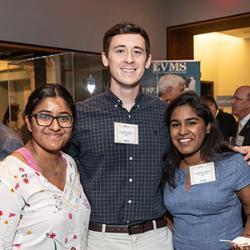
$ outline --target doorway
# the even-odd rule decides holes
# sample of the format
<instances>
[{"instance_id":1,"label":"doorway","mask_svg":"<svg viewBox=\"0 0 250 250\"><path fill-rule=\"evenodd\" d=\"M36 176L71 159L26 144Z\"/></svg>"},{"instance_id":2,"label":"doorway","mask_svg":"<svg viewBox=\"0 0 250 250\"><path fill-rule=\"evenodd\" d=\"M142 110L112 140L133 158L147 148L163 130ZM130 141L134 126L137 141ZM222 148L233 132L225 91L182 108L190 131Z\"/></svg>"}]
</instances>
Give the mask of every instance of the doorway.
<instances>
[{"instance_id":1,"label":"doorway","mask_svg":"<svg viewBox=\"0 0 250 250\"><path fill-rule=\"evenodd\" d=\"M231 96L236 88L240 85L244 85L249 83L249 70L245 70L249 65L249 59L246 59L248 52L239 61L238 59L234 60L232 56L234 49L230 51L230 48L222 44L223 51L224 53L216 53L215 48L213 53L208 48L212 44L207 44L201 49L203 56L208 53L211 61L203 61L203 72L200 72L204 79L201 79L201 92L204 94L213 94L216 99L218 100L222 98L230 99ZM233 32L246 32L246 27L250 28L250 13L246 13L237 15L187 24L167 28L167 58L170 60L190 59L201 60L196 57L197 52L194 53L194 48L196 48L194 40L194 36L198 35L201 36L206 33L218 32L230 35L233 35ZM216 67L216 64L211 63L212 54L221 62L220 66L223 65L223 67ZM239 43L237 48L236 43L235 39L235 50L244 46L249 49L249 38L246 46ZM209 70L210 74L204 74L204 65L211 66ZM216 77L207 77L207 75L211 75L211 67L216 73L217 71ZM234 72L235 65L237 65L237 69L239 72ZM205 84L210 81L214 82L213 85L209 84ZM241 67L245 61L248 63ZM231 107L225 106L229 111ZM239 52L237 57L241 57ZM227 53L224 52L228 49ZM226 55L223 57L220 55Z\"/></svg>"},{"instance_id":2,"label":"doorway","mask_svg":"<svg viewBox=\"0 0 250 250\"><path fill-rule=\"evenodd\" d=\"M250 13L245 13L243 14L237 15L215 19L208 20L204 21L191 23L183 25L168 27L167 30L167 59L170 60L193 59L194 55L193 36L198 34L214 32L218 32L228 30L236 29L250 26Z\"/></svg>"}]
</instances>

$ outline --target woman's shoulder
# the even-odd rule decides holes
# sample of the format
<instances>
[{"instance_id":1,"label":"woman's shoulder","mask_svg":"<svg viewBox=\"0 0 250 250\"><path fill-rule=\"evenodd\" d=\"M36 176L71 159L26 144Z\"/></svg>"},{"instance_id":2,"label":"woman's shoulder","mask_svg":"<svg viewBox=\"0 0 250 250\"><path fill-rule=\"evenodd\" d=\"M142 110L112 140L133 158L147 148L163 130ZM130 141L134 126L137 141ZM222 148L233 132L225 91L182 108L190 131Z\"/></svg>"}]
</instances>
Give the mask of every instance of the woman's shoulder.
<instances>
[{"instance_id":1,"label":"woman's shoulder","mask_svg":"<svg viewBox=\"0 0 250 250\"><path fill-rule=\"evenodd\" d=\"M36 171L26 163L14 154L10 154L12 155L7 156L4 160L0 162L0 178L4 178L13 182L17 181L21 179L22 179L24 183L29 183L28 179L29 180L36 178L35 179L39 176L40 176L40 173Z\"/></svg>"},{"instance_id":2,"label":"woman's shoulder","mask_svg":"<svg viewBox=\"0 0 250 250\"><path fill-rule=\"evenodd\" d=\"M242 154L238 153L231 153L229 154L225 154L218 158L217 164L220 165L224 166L228 168L229 166L232 169L239 169L241 167L246 168L244 167L249 167L247 163L244 159L244 156Z\"/></svg>"},{"instance_id":3,"label":"woman's shoulder","mask_svg":"<svg viewBox=\"0 0 250 250\"><path fill-rule=\"evenodd\" d=\"M23 173L24 172L29 172L29 166L15 156L13 155L9 155L0 162L0 176L5 176L10 174L11 173L15 175L19 175Z\"/></svg>"},{"instance_id":4,"label":"woman's shoulder","mask_svg":"<svg viewBox=\"0 0 250 250\"><path fill-rule=\"evenodd\" d=\"M27 197L31 195L38 190L42 189L41 188L38 181L39 177L39 173L35 172L33 169L16 157L12 155L8 155L0 164L0 181L1 181L3 185L7 186L12 192L21 197Z\"/></svg>"},{"instance_id":5,"label":"woman's shoulder","mask_svg":"<svg viewBox=\"0 0 250 250\"><path fill-rule=\"evenodd\" d=\"M244 157L243 155L239 153L234 152L230 153L232 152L228 153L224 153L222 156L222 158L225 162L229 162L234 161L232 162L239 161L244 161Z\"/></svg>"}]
</instances>

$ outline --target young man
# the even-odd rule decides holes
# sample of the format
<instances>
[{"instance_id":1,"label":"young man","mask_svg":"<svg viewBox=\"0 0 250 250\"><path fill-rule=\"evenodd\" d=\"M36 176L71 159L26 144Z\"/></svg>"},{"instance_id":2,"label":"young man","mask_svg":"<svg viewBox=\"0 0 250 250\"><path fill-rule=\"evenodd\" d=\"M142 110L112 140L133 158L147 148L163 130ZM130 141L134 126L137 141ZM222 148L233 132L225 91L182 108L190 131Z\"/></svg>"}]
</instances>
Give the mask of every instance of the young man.
<instances>
[{"instance_id":1,"label":"young man","mask_svg":"<svg viewBox=\"0 0 250 250\"><path fill-rule=\"evenodd\" d=\"M163 218L165 211L160 183L163 165L163 156L169 145L169 140L163 114L166 108L166 104L157 98L144 95L140 88L140 81L145 70L151 64L150 45L148 35L141 27L131 23L119 23L106 32L103 39L103 48L102 59L104 66L109 67L111 77L109 86L104 93L78 104L75 131L70 149L71 155L79 162L79 169L83 186L91 205L91 219L88 243L88 250L124 250L168 250L173 249L172 242L172 234L166 226L166 222Z\"/></svg>"},{"instance_id":2,"label":"young man","mask_svg":"<svg viewBox=\"0 0 250 250\"><path fill-rule=\"evenodd\" d=\"M237 129L237 123L233 115L229 113L227 113L218 108L217 104L214 97L209 95L205 95L203 96L202 97L203 101L206 103L210 110L216 122L218 127L222 134L225 140L228 141L234 136L235 132Z\"/></svg>"}]
</instances>

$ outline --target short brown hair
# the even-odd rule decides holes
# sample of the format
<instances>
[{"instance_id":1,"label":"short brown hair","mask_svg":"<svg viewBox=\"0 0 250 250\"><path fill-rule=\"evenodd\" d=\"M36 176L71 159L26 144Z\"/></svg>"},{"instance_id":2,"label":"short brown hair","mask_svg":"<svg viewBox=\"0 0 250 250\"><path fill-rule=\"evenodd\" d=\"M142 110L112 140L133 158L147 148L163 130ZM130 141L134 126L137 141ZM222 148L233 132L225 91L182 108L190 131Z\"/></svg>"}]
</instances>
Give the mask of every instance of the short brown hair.
<instances>
[{"instance_id":1,"label":"short brown hair","mask_svg":"<svg viewBox=\"0 0 250 250\"><path fill-rule=\"evenodd\" d=\"M150 52L150 44L149 37L146 31L141 27L133 23L127 22L122 22L115 25L105 32L103 39L103 50L106 56L108 56L111 40L115 35L124 34L138 34L142 36L144 38L145 42L146 51L147 57L149 56Z\"/></svg>"}]
</instances>

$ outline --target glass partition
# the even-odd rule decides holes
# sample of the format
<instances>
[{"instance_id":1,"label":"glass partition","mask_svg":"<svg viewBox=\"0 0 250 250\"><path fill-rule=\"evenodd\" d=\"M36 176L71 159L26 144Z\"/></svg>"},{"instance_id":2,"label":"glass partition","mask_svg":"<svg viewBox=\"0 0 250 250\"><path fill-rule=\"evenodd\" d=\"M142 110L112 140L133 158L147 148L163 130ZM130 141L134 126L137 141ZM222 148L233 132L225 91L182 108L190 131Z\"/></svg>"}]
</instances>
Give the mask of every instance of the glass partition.
<instances>
[{"instance_id":1,"label":"glass partition","mask_svg":"<svg viewBox=\"0 0 250 250\"><path fill-rule=\"evenodd\" d=\"M9 113L10 127L18 132L23 125L23 120L22 115L29 95L38 85L45 83L51 83L49 84L59 83L66 87L72 95L76 102L84 100L92 96L103 92L109 79L109 72L102 66L100 54L92 53L87 53L69 52L67 53L59 54L36 58L33 58L22 61L14 61L8 62L6 71L0 70L0 111L2 115L1 119L3 120L6 111L10 106Z\"/></svg>"}]
</instances>

